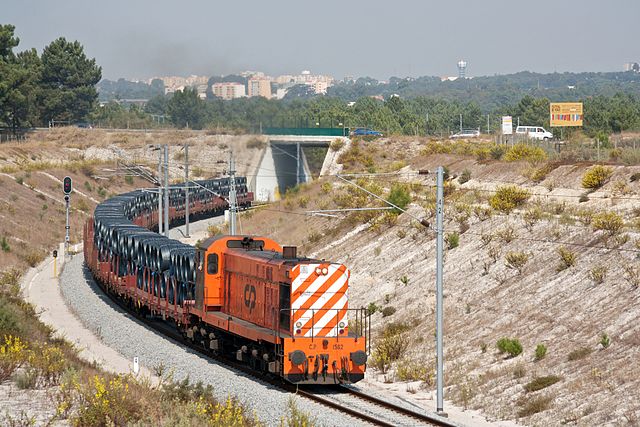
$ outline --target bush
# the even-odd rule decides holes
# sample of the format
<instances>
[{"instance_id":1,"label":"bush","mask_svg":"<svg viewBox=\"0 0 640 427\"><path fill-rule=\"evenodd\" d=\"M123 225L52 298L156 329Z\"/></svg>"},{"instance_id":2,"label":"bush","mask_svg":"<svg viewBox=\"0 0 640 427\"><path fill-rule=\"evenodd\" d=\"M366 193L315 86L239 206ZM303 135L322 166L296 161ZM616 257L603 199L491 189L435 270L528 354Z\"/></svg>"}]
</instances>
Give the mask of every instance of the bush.
<instances>
[{"instance_id":1,"label":"bush","mask_svg":"<svg viewBox=\"0 0 640 427\"><path fill-rule=\"evenodd\" d=\"M520 143L518 143L508 149L504 155L504 160L509 162L516 161L523 161L538 162L546 160L547 156L545 152L542 148Z\"/></svg>"},{"instance_id":2,"label":"bush","mask_svg":"<svg viewBox=\"0 0 640 427\"><path fill-rule=\"evenodd\" d=\"M467 182L471 179L471 172L467 169L465 169L461 174L458 180L459 184L463 184Z\"/></svg>"},{"instance_id":3,"label":"bush","mask_svg":"<svg viewBox=\"0 0 640 427\"><path fill-rule=\"evenodd\" d=\"M129 185L133 185L134 181L133 176L129 175L126 175L124 178L125 183Z\"/></svg>"},{"instance_id":4,"label":"bush","mask_svg":"<svg viewBox=\"0 0 640 427\"><path fill-rule=\"evenodd\" d=\"M21 258L31 267L35 267L41 262L44 260L45 256L43 252L39 250L35 249L34 249L21 256Z\"/></svg>"},{"instance_id":5,"label":"bush","mask_svg":"<svg viewBox=\"0 0 640 427\"><path fill-rule=\"evenodd\" d=\"M506 263L505 264L507 268L518 270L518 274L522 274L524 268L530 257L530 255L523 252L510 252L506 254L505 259Z\"/></svg>"},{"instance_id":6,"label":"bush","mask_svg":"<svg viewBox=\"0 0 640 427\"><path fill-rule=\"evenodd\" d=\"M207 232L209 237L213 237L222 234L222 230L221 228L217 226L212 224L207 227Z\"/></svg>"},{"instance_id":7,"label":"bush","mask_svg":"<svg viewBox=\"0 0 640 427\"><path fill-rule=\"evenodd\" d=\"M448 234L445 237L445 241L447 245L447 249L451 250L459 246L459 233L457 232L446 233Z\"/></svg>"},{"instance_id":8,"label":"bush","mask_svg":"<svg viewBox=\"0 0 640 427\"><path fill-rule=\"evenodd\" d=\"M546 355L547 351L547 347L543 344L539 344L536 346L535 353L535 360L538 361L543 359Z\"/></svg>"},{"instance_id":9,"label":"bush","mask_svg":"<svg viewBox=\"0 0 640 427\"><path fill-rule=\"evenodd\" d=\"M492 159L497 160L501 160L507 150L506 146L500 145L495 145L490 148L489 153Z\"/></svg>"},{"instance_id":10,"label":"bush","mask_svg":"<svg viewBox=\"0 0 640 427\"><path fill-rule=\"evenodd\" d=\"M600 230L605 231L611 236L618 234L624 226L624 222L621 216L614 212L601 212L594 215L591 223L594 230Z\"/></svg>"},{"instance_id":11,"label":"bush","mask_svg":"<svg viewBox=\"0 0 640 427\"><path fill-rule=\"evenodd\" d=\"M345 144L344 140L338 138L334 140L333 140L330 145L330 149L335 152L339 151L343 148Z\"/></svg>"},{"instance_id":12,"label":"bush","mask_svg":"<svg viewBox=\"0 0 640 427\"><path fill-rule=\"evenodd\" d=\"M575 361L583 359L589 355L592 351L591 349L584 347L571 351L568 355L568 361Z\"/></svg>"},{"instance_id":13,"label":"bush","mask_svg":"<svg viewBox=\"0 0 640 427\"><path fill-rule=\"evenodd\" d=\"M590 279L595 283L593 284L601 284L604 282L608 269L606 266L598 265L600 266L595 266L589 271L588 275Z\"/></svg>"},{"instance_id":14,"label":"bush","mask_svg":"<svg viewBox=\"0 0 640 427\"><path fill-rule=\"evenodd\" d=\"M554 168L554 167L550 162L538 168L535 168L531 171L529 176L534 183L539 183L543 181L546 177Z\"/></svg>"},{"instance_id":15,"label":"bush","mask_svg":"<svg viewBox=\"0 0 640 427\"><path fill-rule=\"evenodd\" d=\"M563 245L557 251L560 258L560 262L556 269L559 272L569 268L575 266L577 259L577 255L573 252L567 249Z\"/></svg>"},{"instance_id":16,"label":"bush","mask_svg":"<svg viewBox=\"0 0 640 427\"><path fill-rule=\"evenodd\" d=\"M582 180L582 184L583 188L592 189L594 190L600 188L609 179L613 172L613 169L609 167L605 167L601 165L596 165L587 170Z\"/></svg>"},{"instance_id":17,"label":"bush","mask_svg":"<svg viewBox=\"0 0 640 427\"><path fill-rule=\"evenodd\" d=\"M10 246L5 236L4 235L0 241L0 247L3 252L10 252Z\"/></svg>"},{"instance_id":18,"label":"bush","mask_svg":"<svg viewBox=\"0 0 640 427\"><path fill-rule=\"evenodd\" d=\"M560 381L562 377L551 375L552 376L537 377L524 386L526 392L534 392L543 389L552 385Z\"/></svg>"},{"instance_id":19,"label":"bush","mask_svg":"<svg viewBox=\"0 0 640 427\"><path fill-rule=\"evenodd\" d=\"M512 339L504 337L497 341L496 345L500 353L507 353L509 357L515 357L521 354L523 350L522 346L518 339Z\"/></svg>"},{"instance_id":20,"label":"bush","mask_svg":"<svg viewBox=\"0 0 640 427\"><path fill-rule=\"evenodd\" d=\"M321 184L321 190L323 194L328 194L332 189L332 184L329 182L325 182Z\"/></svg>"},{"instance_id":21,"label":"bush","mask_svg":"<svg viewBox=\"0 0 640 427\"><path fill-rule=\"evenodd\" d=\"M11 377L15 371L23 365L27 361L28 355L27 344L18 337L9 335L4 337L4 343L0 347L0 382L3 382Z\"/></svg>"},{"instance_id":22,"label":"bush","mask_svg":"<svg viewBox=\"0 0 640 427\"><path fill-rule=\"evenodd\" d=\"M372 355L372 363L375 368L379 369L382 373L386 373L392 362L399 360L404 356L408 346L408 341L405 332L410 328L402 323L390 323L385 326L380 339L377 342Z\"/></svg>"},{"instance_id":23,"label":"bush","mask_svg":"<svg viewBox=\"0 0 640 427\"><path fill-rule=\"evenodd\" d=\"M550 402L552 401L552 397L538 396L526 402L521 402L522 408L518 413L518 417L527 417L546 410L549 406Z\"/></svg>"},{"instance_id":24,"label":"bush","mask_svg":"<svg viewBox=\"0 0 640 427\"><path fill-rule=\"evenodd\" d=\"M382 309L382 317L387 317L392 315L396 312L396 308L392 306L387 306Z\"/></svg>"},{"instance_id":25,"label":"bush","mask_svg":"<svg viewBox=\"0 0 640 427\"><path fill-rule=\"evenodd\" d=\"M640 180L640 173L633 173L630 178L630 182L634 182L638 180Z\"/></svg>"},{"instance_id":26,"label":"bush","mask_svg":"<svg viewBox=\"0 0 640 427\"><path fill-rule=\"evenodd\" d=\"M543 213L540 207L536 206L525 211L523 215L523 219L525 223L525 227L531 232L536 224L542 217Z\"/></svg>"},{"instance_id":27,"label":"bush","mask_svg":"<svg viewBox=\"0 0 640 427\"><path fill-rule=\"evenodd\" d=\"M388 197L388 201L397 206L401 209L404 210L411 201L410 189L408 185L396 183L392 186ZM398 213L399 215L400 211L394 208L393 212Z\"/></svg>"},{"instance_id":28,"label":"bush","mask_svg":"<svg viewBox=\"0 0 640 427\"><path fill-rule=\"evenodd\" d=\"M374 314L378 311L379 311L380 307L375 304L374 302L370 302L368 306L367 307L367 312L368 316L370 316Z\"/></svg>"},{"instance_id":29,"label":"bush","mask_svg":"<svg viewBox=\"0 0 640 427\"><path fill-rule=\"evenodd\" d=\"M76 208L81 211L84 212L88 212L90 208L88 204L85 199L80 198L77 202L76 204Z\"/></svg>"},{"instance_id":30,"label":"bush","mask_svg":"<svg viewBox=\"0 0 640 427\"><path fill-rule=\"evenodd\" d=\"M603 348L608 348L610 345L610 340L609 336L605 333L603 332L601 335L600 344L602 347Z\"/></svg>"},{"instance_id":31,"label":"bush","mask_svg":"<svg viewBox=\"0 0 640 427\"><path fill-rule=\"evenodd\" d=\"M433 385L433 370L429 368L425 362L412 360L403 359L398 365L397 370L398 379L402 381L424 381L426 385Z\"/></svg>"},{"instance_id":32,"label":"bush","mask_svg":"<svg viewBox=\"0 0 640 427\"><path fill-rule=\"evenodd\" d=\"M266 142L261 139L257 137L254 137L248 140L246 145L248 149L262 149L266 146Z\"/></svg>"},{"instance_id":33,"label":"bush","mask_svg":"<svg viewBox=\"0 0 640 427\"><path fill-rule=\"evenodd\" d=\"M515 185L509 185L498 187L495 194L489 199L490 206L494 209L508 214L514 209L524 204L529 199L530 195L530 192Z\"/></svg>"}]
</instances>

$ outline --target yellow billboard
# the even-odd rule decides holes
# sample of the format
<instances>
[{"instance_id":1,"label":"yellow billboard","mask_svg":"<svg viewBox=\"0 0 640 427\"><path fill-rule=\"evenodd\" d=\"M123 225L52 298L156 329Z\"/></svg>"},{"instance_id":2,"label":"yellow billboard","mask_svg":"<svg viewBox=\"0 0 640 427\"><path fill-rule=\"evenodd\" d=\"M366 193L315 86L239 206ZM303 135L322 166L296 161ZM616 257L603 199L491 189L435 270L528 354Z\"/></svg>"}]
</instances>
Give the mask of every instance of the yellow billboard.
<instances>
[{"instance_id":1,"label":"yellow billboard","mask_svg":"<svg viewBox=\"0 0 640 427\"><path fill-rule=\"evenodd\" d=\"M550 103L550 126L553 127L576 126L583 126L583 103L573 103L565 102L563 103Z\"/></svg>"}]
</instances>

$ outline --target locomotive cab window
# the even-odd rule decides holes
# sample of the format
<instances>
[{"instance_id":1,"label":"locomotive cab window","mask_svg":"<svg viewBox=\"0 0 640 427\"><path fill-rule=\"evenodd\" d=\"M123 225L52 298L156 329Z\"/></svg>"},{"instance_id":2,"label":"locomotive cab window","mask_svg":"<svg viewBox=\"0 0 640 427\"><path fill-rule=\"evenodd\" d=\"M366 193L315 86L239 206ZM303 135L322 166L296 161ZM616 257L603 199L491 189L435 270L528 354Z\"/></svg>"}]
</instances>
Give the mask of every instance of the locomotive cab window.
<instances>
[{"instance_id":1,"label":"locomotive cab window","mask_svg":"<svg viewBox=\"0 0 640 427\"><path fill-rule=\"evenodd\" d=\"M207 257L207 273L210 274L217 274L218 272L218 255L214 253L215 254L209 254Z\"/></svg>"}]
</instances>

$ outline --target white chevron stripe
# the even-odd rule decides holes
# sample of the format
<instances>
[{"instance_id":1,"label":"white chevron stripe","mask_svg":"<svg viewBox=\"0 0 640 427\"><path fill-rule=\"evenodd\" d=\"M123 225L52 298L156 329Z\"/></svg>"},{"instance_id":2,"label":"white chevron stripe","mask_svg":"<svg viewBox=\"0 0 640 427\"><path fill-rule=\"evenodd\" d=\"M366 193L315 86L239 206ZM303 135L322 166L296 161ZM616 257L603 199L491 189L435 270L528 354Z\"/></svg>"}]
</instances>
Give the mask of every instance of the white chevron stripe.
<instances>
[{"instance_id":1,"label":"white chevron stripe","mask_svg":"<svg viewBox=\"0 0 640 427\"><path fill-rule=\"evenodd\" d=\"M315 294L318 290L327 280L330 277L336 272L339 266L330 266L329 271L327 275L322 275L315 279L313 283L300 295L292 301L291 306L294 309L299 309L309 298ZM342 279L347 277L344 273L337 281L345 281ZM292 298L294 298L293 295L292 293Z\"/></svg>"},{"instance_id":2,"label":"white chevron stripe","mask_svg":"<svg viewBox=\"0 0 640 427\"><path fill-rule=\"evenodd\" d=\"M309 330L305 333L305 337L317 336L322 330L332 319L338 315L340 309L346 308L347 303L347 299L344 295L340 300L338 300L332 309L327 311L313 326L313 329L309 324ZM327 337L337 336L337 324L330 332L325 335ZM345 322L346 314L338 319L338 325L341 321L345 321Z\"/></svg>"},{"instance_id":3,"label":"white chevron stripe","mask_svg":"<svg viewBox=\"0 0 640 427\"><path fill-rule=\"evenodd\" d=\"M322 309L329 299L337 292L341 289L347 280L348 276L347 274L342 274L336 281L328 290L324 292L322 296L315 301L310 308L309 308L304 312L302 317L307 316L311 316L312 310L318 310ZM301 304L296 307L298 310L303 305ZM342 298L346 298L346 294ZM305 300L309 298L307 297Z\"/></svg>"}]
</instances>

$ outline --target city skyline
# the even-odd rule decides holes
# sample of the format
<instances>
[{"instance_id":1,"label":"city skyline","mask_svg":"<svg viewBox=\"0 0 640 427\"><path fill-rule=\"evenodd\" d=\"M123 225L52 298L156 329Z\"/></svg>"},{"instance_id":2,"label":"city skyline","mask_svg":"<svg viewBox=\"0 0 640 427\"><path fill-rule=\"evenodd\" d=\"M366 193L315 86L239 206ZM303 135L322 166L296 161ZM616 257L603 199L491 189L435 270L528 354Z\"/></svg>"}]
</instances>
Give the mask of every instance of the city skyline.
<instances>
[{"instance_id":1,"label":"city skyline","mask_svg":"<svg viewBox=\"0 0 640 427\"><path fill-rule=\"evenodd\" d=\"M3 8L3 23L16 25L16 34L21 40L18 51L35 48L39 51L59 36L82 43L88 56L94 57L103 69L103 77L112 80L120 78L144 80L155 75L225 75L248 69L259 69L274 76L310 69L316 74L331 75L339 80L346 76L371 77L386 81L389 77L456 76L456 61L463 59L468 62L467 76L486 76L524 71L541 72L622 71L624 63L640 61L640 46L633 42L636 25L635 18L640 15L640 3L629 0L619 0L613 8L595 0L572 4L548 0L540 0L534 6L498 0L444 4L408 0L390 5L383 2L366 2L358 0L344 4L335 0L328 0L319 7L283 0L276 5L247 1L246 9L249 13L237 14L237 6L193 0L178 6L169 1L127 2L115 0L107 6L96 7L92 2L73 0L58 4L37 0L10 0Z\"/></svg>"}]
</instances>

